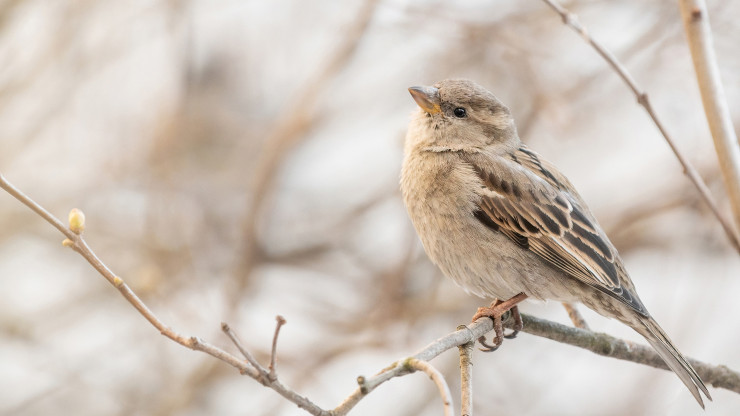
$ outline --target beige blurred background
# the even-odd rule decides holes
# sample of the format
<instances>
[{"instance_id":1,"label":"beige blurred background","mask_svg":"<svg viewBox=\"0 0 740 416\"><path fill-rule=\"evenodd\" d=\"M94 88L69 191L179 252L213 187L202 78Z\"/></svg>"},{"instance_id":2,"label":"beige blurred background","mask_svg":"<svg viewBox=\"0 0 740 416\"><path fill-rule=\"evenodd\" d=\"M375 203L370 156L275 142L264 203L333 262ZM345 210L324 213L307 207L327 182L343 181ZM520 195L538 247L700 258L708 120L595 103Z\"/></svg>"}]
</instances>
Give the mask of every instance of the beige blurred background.
<instances>
[{"instance_id":1,"label":"beige blurred background","mask_svg":"<svg viewBox=\"0 0 740 416\"><path fill-rule=\"evenodd\" d=\"M87 240L102 259L134 288L160 318L177 330L234 350L218 326L228 321L263 362L267 360L276 314L287 318L278 346L280 379L325 408L333 408L354 389L357 375L370 375L468 321L476 307L489 302L469 296L444 278L425 256L407 218L397 186L406 124L415 106L405 88L450 77L470 77L490 89L512 108L523 140L563 170L578 187L623 256L644 302L682 350L696 359L740 369L740 261L649 118L614 72L541 1L249 1L85 1L5 0L0 7L0 172L61 219L75 206L87 214ZM0 197L0 415L294 415L303 413L276 394L218 361L165 340L79 256L61 246L62 235L5 193ZM678 379L668 372L599 356L524 333L493 354L474 353L475 415L728 415L739 411L739 395L711 388L714 400L703 414ZM703 112L676 1L568 1L594 36L618 56L644 88L678 144L708 182L725 212L728 208ZM434 385L418 373L385 384L358 405L355 415L438 415L443 412ZM719 63L736 126L740 124L740 4L713 0L709 5ZM432 362L444 372L459 406L458 353L450 350ZM592 328L632 340L641 340L627 328L580 308ZM529 303L522 306L524 312L569 324L559 303Z\"/></svg>"}]
</instances>

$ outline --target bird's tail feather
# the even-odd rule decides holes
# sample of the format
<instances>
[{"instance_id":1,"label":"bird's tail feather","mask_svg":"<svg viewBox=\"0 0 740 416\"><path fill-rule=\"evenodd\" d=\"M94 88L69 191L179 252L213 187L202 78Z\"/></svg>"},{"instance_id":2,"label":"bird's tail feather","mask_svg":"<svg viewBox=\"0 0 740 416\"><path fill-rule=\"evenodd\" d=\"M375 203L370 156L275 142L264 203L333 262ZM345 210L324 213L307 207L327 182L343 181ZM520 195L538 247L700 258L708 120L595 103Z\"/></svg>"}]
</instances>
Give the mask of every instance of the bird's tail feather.
<instances>
[{"instance_id":1,"label":"bird's tail feather","mask_svg":"<svg viewBox=\"0 0 740 416\"><path fill-rule=\"evenodd\" d=\"M711 401L712 399L706 387L700 377L682 354L677 349L656 321L650 317L644 318L640 317L640 321L644 324L644 328L635 328L651 345L661 357L670 369L677 375L690 391L702 408L704 408L704 404L699 389Z\"/></svg>"}]
</instances>

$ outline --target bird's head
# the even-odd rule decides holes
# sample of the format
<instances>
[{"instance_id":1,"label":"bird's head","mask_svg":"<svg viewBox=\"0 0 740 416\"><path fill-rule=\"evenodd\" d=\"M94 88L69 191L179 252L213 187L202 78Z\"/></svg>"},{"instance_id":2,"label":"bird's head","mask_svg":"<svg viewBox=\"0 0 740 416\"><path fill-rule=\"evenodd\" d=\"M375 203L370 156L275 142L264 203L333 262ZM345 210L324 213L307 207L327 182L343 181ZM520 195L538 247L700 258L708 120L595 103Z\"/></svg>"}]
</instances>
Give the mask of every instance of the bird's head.
<instances>
[{"instance_id":1,"label":"bird's head","mask_svg":"<svg viewBox=\"0 0 740 416\"><path fill-rule=\"evenodd\" d=\"M502 144L516 146L519 141L513 119L508 108L490 92L472 81L460 79L451 79L438 82L432 86L415 86L408 89L420 109L418 115L412 123L411 130L420 129L417 140L426 143L419 143L428 146L448 147L452 150L460 150L468 148L480 148Z\"/></svg>"}]
</instances>

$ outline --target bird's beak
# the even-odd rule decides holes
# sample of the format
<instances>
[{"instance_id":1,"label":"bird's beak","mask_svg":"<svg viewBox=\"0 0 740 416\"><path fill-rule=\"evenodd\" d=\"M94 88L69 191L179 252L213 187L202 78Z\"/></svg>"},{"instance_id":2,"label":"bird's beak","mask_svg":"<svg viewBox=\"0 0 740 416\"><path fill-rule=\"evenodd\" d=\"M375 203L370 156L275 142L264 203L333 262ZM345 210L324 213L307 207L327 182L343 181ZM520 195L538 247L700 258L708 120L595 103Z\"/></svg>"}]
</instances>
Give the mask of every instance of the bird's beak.
<instances>
[{"instance_id":1,"label":"bird's beak","mask_svg":"<svg viewBox=\"0 0 740 416\"><path fill-rule=\"evenodd\" d=\"M413 98L416 102L418 106L428 113L432 114L441 113L441 108L440 103L441 101L438 88L427 86L413 86L408 89Z\"/></svg>"}]
</instances>

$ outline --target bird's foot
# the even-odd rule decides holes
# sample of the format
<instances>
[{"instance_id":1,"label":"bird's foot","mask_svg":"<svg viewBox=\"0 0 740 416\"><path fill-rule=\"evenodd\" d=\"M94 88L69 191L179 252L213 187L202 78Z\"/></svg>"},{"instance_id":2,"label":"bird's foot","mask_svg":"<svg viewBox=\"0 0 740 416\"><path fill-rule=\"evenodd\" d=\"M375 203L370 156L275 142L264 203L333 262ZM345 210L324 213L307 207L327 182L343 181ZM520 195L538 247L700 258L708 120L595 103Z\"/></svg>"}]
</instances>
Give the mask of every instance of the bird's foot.
<instances>
[{"instance_id":1,"label":"bird's foot","mask_svg":"<svg viewBox=\"0 0 740 416\"><path fill-rule=\"evenodd\" d=\"M523 322L517 306L516 305L511 307L510 311L514 320L514 323L511 334L504 335L505 338L510 339L514 339L523 328Z\"/></svg>"},{"instance_id":2,"label":"bird's foot","mask_svg":"<svg viewBox=\"0 0 740 416\"><path fill-rule=\"evenodd\" d=\"M477 340L484 348L480 349L485 352L491 352L496 350L502 343L504 338L510 339L515 338L523 326L521 316L518 310L517 304L527 298L527 294L521 293L505 301L496 300L488 307L480 307L472 319L473 322L482 317L488 317L492 319L494 324L494 331L493 344L489 344L486 340L484 335ZM502 316L510 310L514 319L513 333L504 335Z\"/></svg>"}]
</instances>

